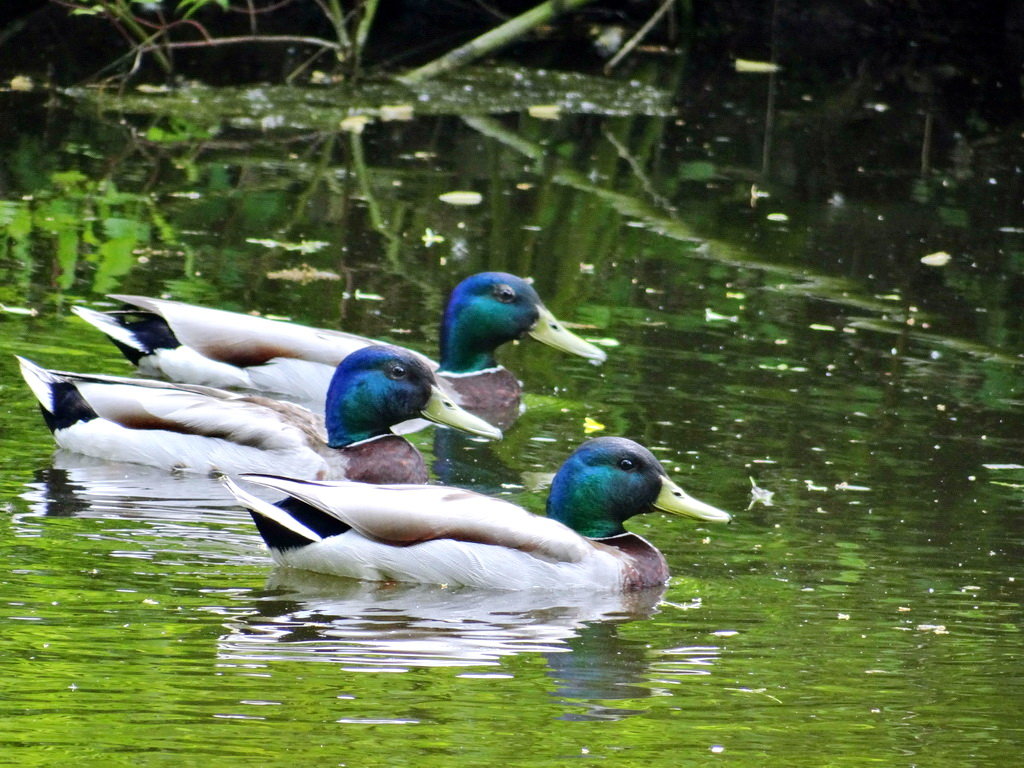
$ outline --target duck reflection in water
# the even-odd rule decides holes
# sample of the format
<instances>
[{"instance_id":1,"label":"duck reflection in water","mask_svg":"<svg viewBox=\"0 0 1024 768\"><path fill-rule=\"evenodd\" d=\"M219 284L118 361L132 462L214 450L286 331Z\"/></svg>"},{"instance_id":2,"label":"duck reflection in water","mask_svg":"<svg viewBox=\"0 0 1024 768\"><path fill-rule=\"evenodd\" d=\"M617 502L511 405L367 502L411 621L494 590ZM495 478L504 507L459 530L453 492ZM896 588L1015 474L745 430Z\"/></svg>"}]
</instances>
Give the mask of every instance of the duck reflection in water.
<instances>
[{"instance_id":1,"label":"duck reflection in water","mask_svg":"<svg viewBox=\"0 0 1024 768\"><path fill-rule=\"evenodd\" d=\"M606 701L641 700L651 696L651 687L643 684L650 680L651 650L645 642L623 638L619 630L630 622L629 618L610 618L606 621L582 623L575 636L566 640L567 653L544 653L548 661L549 675L559 687L550 694L570 709L558 719L571 720L615 720L646 712L642 709L607 706Z\"/></svg>"},{"instance_id":2,"label":"duck reflection in water","mask_svg":"<svg viewBox=\"0 0 1024 768\"><path fill-rule=\"evenodd\" d=\"M78 517L147 520L163 523L170 521L190 524L214 521L244 523L244 531L249 529L248 517L233 502L218 479L192 473L171 473L155 468L95 458L59 448L53 455L51 466L36 471L32 482L27 483L21 497L29 503L30 515L53 517ZM209 528L188 528L194 537L210 538Z\"/></svg>"},{"instance_id":3,"label":"duck reflection in water","mask_svg":"<svg viewBox=\"0 0 1024 768\"><path fill-rule=\"evenodd\" d=\"M631 623L647 619L657 612L664 590L660 588L623 594L563 593L541 590L502 592L431 585L363 582L279 567L270 575L265 592L246 595L251 604L211 607L210 611L230 613L224 624L228 631L218 639L218 659L244 664L298 661L337 664L352 672L399 671L425 667L496 667L509 657L523 653L541 654L547 661L547 674L557 685L551 695L566 708L560 719L617 719L644 711L634 707L608 707L608 700L638 700L651 696L655 675L652 668L662 657L645 643L622 637L619 630Z\"/></svg>"}]
</instances>

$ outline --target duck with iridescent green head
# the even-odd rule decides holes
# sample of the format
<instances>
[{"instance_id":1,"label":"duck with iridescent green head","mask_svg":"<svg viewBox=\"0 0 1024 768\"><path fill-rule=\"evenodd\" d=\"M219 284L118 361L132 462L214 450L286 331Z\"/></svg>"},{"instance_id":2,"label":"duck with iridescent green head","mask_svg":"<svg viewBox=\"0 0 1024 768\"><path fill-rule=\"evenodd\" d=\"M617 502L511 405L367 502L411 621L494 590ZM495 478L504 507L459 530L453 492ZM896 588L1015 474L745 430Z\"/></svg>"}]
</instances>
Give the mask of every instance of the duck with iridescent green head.
<instances>
[{"instance_id":1,"label":"duck with iridescent green head","mask_svg":"<svg viewBox=\"0 0 1024 768\"><path fill-rule=\"evenodd\" d=\"M38 400L47 425L61 448L99 458L142 464L179 471L207 473L280 472L303 478L344 479L365 482L426 483L427 474L423 458L412 444L390 430L395 425L413 418L423 418L492 439L501 438L501 431L459 407L439 389L432 371L414 354L396 347L376 345L355 351L339 364L325 397L326 419L296 404L197 385L46 370L20 357L22 375Z\"/></svg>"},{"instance_id":2,"label":"duck with iridescent green head","mask_svg":"<svg viewBox=\"0 0 1024 768\"><path fill-rule=\"evenodd\" d=\"M417 582L506 590L529 589L627 591L663 585L669 577L668 566L662 554L645 539L626 530L624 522L635 515L656 510L709 522L728 522L731 515L685 494L668 476L661 464L647 449L628 439L605 437L587 441L568 458L554 478L547 503L547 517L537 516L512 503L449 486L382 486L347 483L309 482L268 475L248 475L226 480L227 487L251 513L275 561L283 566L366 580ZM287 498L274 504L245 491L239 483L249 482L283 493Z\"/></svg>"},{"instance_id":3,"label":"duck with iridescent green head","mask_svg":"<svg viewBox=\"0 0 1024 768\"><path fill-rule=\"evenodd\" d=\"M343 332L313 328L277 320L191 305L171 300L111 294L129 308L104 313L78 306L73 311L106 334L142 373L185 383L246 389L288 395L316 405L322 403L336 365L353 351L382 342ZM518 405L521 392L519 381L496 361L495 352L499 346L527 335L553 347L598 363L606 360L605 352L565 328L544 305L533 286L523 278L501 272L484 272L467 277L453 289L441 325L441 359L438 363L421 356L458 403L471 412L504 412Z\"/></svg>"}]
</instances>

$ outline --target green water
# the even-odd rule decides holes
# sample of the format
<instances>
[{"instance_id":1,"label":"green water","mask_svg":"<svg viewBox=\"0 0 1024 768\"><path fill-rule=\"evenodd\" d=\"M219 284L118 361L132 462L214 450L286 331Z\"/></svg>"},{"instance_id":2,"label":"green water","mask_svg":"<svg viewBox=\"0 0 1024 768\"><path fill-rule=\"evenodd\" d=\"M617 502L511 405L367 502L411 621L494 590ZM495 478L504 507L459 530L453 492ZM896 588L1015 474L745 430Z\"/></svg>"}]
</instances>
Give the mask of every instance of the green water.
<instances>
[{"instance_id":1,"label":"green water","mask_svg":"<svg viewBox=\"0 0 1024 768\"><path fill-rule=\"evenodd\" d=\"M5 129L6 190L0 204L0 335L6 355L0 358L0 763L14 765L222 765L257 759L261 765L577 765L1015 766L1024 745L1021 621L1024 487L1021 399L1024 244L1020 150L1012 135L974 136L969 164L938 139L929 171L921 172L914 100L821 127L817 100L792 93L792 112L776 126L770 174L762 175L763 80L727 80L674 115L634 105L570 102L558 121L483 112L448 104L407 122L370 122L361 134L326 132L313 121L256 128L220 109L182 114L135 102L128 115L79 95L4 94L13 122ZM66 369L127 373L118 352L67 310L75 302L101 306L107 291L168 296L385 337L436 355L437 323L446 293L461 277L486 268L531 275L551 310L609 351L599 368L525 341L500 356L525 382L527 411L498 445L427 430L414 437L441 480L498 493L540 512L547 476L585 436L586 419L647 444L688 492L736 514L733 526L700 525L653 514L630 524L665 552L674 575L664 594L609 598L361 584L275 570L248 518L212 480L58 454L9 353ZM456 208L437 199L453 189L481 192L481 205ZM279 278L304 266L339 278L304 282ZM673 73L651 73L644 85L674 91ZM770 505L752 500L751 481L773 494ZM920 258L943 250L953 258L943 267Z\"/></svg>"}]
</instances>

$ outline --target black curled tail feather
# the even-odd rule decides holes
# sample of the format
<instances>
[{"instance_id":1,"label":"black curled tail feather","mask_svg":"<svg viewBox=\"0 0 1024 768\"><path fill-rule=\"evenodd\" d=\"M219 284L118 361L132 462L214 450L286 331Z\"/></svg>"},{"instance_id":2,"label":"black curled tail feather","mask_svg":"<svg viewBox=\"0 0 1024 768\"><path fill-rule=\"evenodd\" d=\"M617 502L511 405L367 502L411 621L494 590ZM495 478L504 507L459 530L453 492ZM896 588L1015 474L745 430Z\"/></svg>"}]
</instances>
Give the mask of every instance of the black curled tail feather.
<instances>
[{"instance_id":1,"label":"black curled tail feather","mask_svg":"<svg viewBox=\"0 0 1024 768\"><path fill-rule=\"evenodd\" d=\"M40 410L51 433L70 427L77 423L90 421L99 417L95 411L81 395L73 382L63 381L54 381L49 384L51 395L51 401L52 411L40 403Z\"/></svg>"},{"instance_id":2,"label":"black curled tail feather","mask_svg":"<svg viewBox=\"0 0 1024 768\"><path fill-rule=\"evenodd\" d=\"M304 526L323 538L342 534L350 530L350 526L313 506L290 496L274 504ZM254 510L250 509L250 513L262 538L270 549L281 551L300 548L314 542L309 538L294 531Z\"/></svg>"},{"instance_id":3,"label":"black curled tail feather","mask_svg":"<svg viewBox=\"0 0 1024 768\"><path fill-rule=\"evenodd\" d=\"M130 334L137 344L136 346L128 344L108 334L108 337L131 363L138 365L141 359L152 354L159 349L177 349L181 344L164 318L156 313L134 310L107 313L109 317Z\"/></svg>"}]
</instances>

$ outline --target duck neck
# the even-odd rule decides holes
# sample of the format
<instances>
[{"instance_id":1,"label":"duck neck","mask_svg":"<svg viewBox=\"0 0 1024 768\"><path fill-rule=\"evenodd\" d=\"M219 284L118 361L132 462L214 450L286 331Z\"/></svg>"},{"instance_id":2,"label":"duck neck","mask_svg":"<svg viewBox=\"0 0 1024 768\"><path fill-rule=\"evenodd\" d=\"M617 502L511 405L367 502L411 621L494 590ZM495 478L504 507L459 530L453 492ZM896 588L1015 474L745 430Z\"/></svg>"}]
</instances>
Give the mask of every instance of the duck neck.
<instances>
[{"instance_id":1,"label":"duck neck","mask_svg":"<svg viewBox=\"0 0 1024 768\"><path fill-rule=\"evenodd\" d=\"M380 428L379 425L360 423L360 420L347 420L336 414L329 413L326 417L327 444L333 448L342 448L390 433L389 427Z\"/></svg>"},{"instance_id":2,"label":"duck neck","mask_svg":"<svg viewBox=\"0 0 1024 768\"><path fill-rule=\"evenodd\" d=\"M390 433L390 425L402 419L392 421L382 417L372 397L363 397L370 394L358 388L354 391L347 390L343 398L333 380L327 396L325 411L325 424L327 435L327 444L333 448L341 448Z\"/></svg>"},{"instance_id":3,"label":"duck neck","mask_svg":"<svg viewBox=\"0 0 1024 768\"><path fill-rule=\"evenodd\" d=\"M441 349L440 370L450 373L473 373L498 366L495 356L496 346L491 335L484 329L470 325L464 321L454 320L446 313L441 330Z\"/></svg>"},{"instance_id":4,"label":"duck neck","mask_svg":"<svg viewBox=\"0 0 1024 768\"><path fill-rule=\"evenodd\" d=\"M615 514L615 502L604 495L604 487L599 478L580 478L572 482L560 472L554 479L547 503L547 516L560 521L580 534L589 538L602 539L627 533L619 516Z\"/></svg>"}]
</instances>

